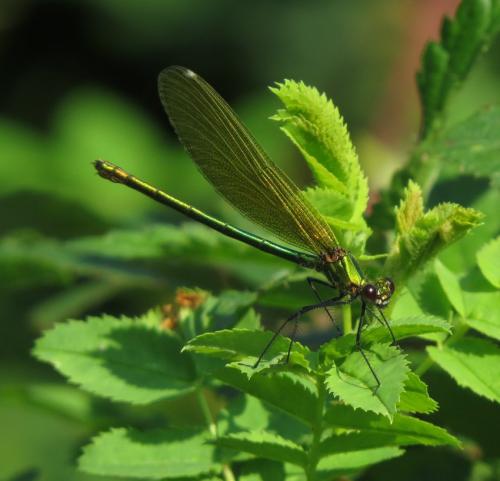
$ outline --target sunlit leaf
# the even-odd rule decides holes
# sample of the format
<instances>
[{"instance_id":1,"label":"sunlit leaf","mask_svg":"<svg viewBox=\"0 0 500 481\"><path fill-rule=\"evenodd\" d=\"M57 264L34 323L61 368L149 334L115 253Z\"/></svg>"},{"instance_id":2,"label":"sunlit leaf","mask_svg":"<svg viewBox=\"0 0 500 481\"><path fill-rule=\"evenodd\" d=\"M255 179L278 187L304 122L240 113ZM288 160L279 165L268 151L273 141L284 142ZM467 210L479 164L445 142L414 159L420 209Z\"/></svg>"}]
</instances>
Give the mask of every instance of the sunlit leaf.
<instances>
[{"instance_id":1,"label":"sunlit leaf","mask_svg":"<svg viewBox=\"0 0 500 481\"><path fill-rule=\"evenodd\" d=\"M71 321L57 326L43 335L37 342L33 351L36 358L50 363L72 382L91 392L111 399L141 404L181 395L193 389L195 377L193 364L188 356L180 352L182 345L179 339L169 331L152 328L138 319L103 317L89 317L86 321ZM158 325L162 319L158 313Z\"/></svg>"},{"instance_id":2,"label":"sunlit leaf","mask_svg":"<svg viewBox=\"0 0 500 481\"><path fill-rule=\"evenodd\" d=\"M380 385L360 352L352 352L342 364L332 367L328 373L326 380L326 384L330 392L339 399L355 408L382 414L392 419L396 411L396 406L399 401L409 370L406 359L399 349L386 344L374 344L364 350L365 354L380 383Z\"/></svg>"},{"instance_id":3,"label":"sunlit leaf","mask_svg":"<svg viewBox=\"0 0 500 481\"><path fill-rule=\"evenodd\" d=\"M335 404L329 406L325 415L327 425L337 428L359 431L359 438L374 436L374 443L382 436L387 436L385 443L396 445L405 445L420 444L433 446L440 445L446 445L459 446L459 441L443 429L428 422L406 415L397 413L392 421L385 416L357 410L347 405ZM354 438L353 445L365 442L370 445L368 440Z\"/></svg>"},{"instance_id":4,"label":"sunlit leaf","mask_svg":"<svg viewBox=\"0 0 500 481\"><path fill-rule=\"evenodd\" d=\"M248 452L256 456L278 461L287 462L303 466L306 464L307 460L306 454L303 448L296 444L277 435L267 431L259 430L260 431L242 432L219 437L216 443L219 446L236 450Z\"/></svg>"},{"instance_id":5,"label":"sunlit leaf","mask_svg":"<svg viewBox=\"0 0 500 481\"><path fill-rule=\"evenodd\" d=\"M145 432L122 428L109 431L101 434L92 440L92 443L84 447L83 453L79 460L79 468L83 471L88 473L109 476L119 476L135 478L164 479L192 476L196 476L220 470L220 466L215 459L215 447L207 442L207 432L180 430L161 430Z\"/></svg>"},{"instance_id":6,"label":"sunlit leaf","mask_svg":"<svg viewBox=\"0 0 500 481\"><path fill-rule=\"evenodd\" d=\"M429 396L427 386L415 373L410 372L405 383L404 390L401 394L400 400L397 408L399 412L416 413L422 413L426 414L436 411L438 408L438 403Z\"/></svg>"},{"instance_id":7,"label":"sunlit leaf","mask_svg":"<svg viewBox=\"0 0 500 481\"><path fill-rule=\"evenodd\" d=\"M257 373L259 369L251 368L275 333L267 331L240 329L231 329L202 334L190 340L182 350L215 356L228 361L246 361L240 364L243 368L246 364L250 369L249 374ZM286 357L290 344L290 340L279 335L267 351L265 358L259 366L260 370L266 368L266 360L272 360L280 355L279 361L283 363L282 355ZM309 364L308 359L310 355L309 349L296 342L293 346L293 351L291 357L291 365L296 363L307 368Z\"/></svg>"},{"instance_id":8,"label":"sunlit leaf","mask_svg":"<svg viewBox=\"0 0 500 481\"><path fill-rule=\"evenodd\" d=\"M378 447L356 451L347 452L330 455L323 457L318 464L318 469L321 479L331 479L341 474L349 473L351 471L357 470L386 460L398 457L404 454L404 450L393 446L387 447Z\"/></svg>"},{"instance_id":9,"label":"sunlit leaf","mask_svg":"<svg viewBox=\"0 0 500 481\"><path fill-rule=\"evenodd\" d=\"M495 287L500 288L500 237L495 238L497 239L491 241L482 248L477 254L477 258L478 264L483 274L490 283ZM500 159L500 153L498 157Z\"/></svg>"},{"instance_id":10,"label":"sunlit leaf","mask_svg":"<svg viewBox=\"0 0 500 481\"><path fill-rule=\"evenodd\" d=\"M436 259L434 263L434 268L440 282L442 288L446 294L448 299L458 313L463 317L465 317L466 313L462 291L457 275L450 271L443 263Z\"/></svg>"},{"instance_id":11,"label":"sunlit leaf","mask_svg":"<svg viewBox=\"0 0 500 481\"><path fill-rule=\"evenodd\" d=\"M481 213L473 209L450 203L443 203L424 213L422 209L422 192L418 185L411 181L404 193L404 197L396 211L397 223L397 237L390 255L387 259L385 269L396 281L396 285L410 277L443 249L457 241L473 228L478 226L483 217Z\"/></svg>"},{"instance_id":12,"label":"sunlit leaf","mask_svg":"<svg viewBox=\"0 0 500 481\"><path fill-rule=\"evenodd\" d=\"M476 393L492 401L500 402L500 348L491 342L481 339L477 339L470 337L466 337L449 346L437 347L428 347L427 350L431 358L443 369L454 378L459 385L470 389Z\"/></svg>"},{"instance_id":13,"label":"sunlit leaf","mask_svg":"<svg viewBox=\"0 0 500 481\"><path fill-rule=\"evenodd\" d=\"M394 335L397 340L434 333L444 333L449 334L451 331L451 325L445 320L435 316L424 314L416 315L389 320L389 324ZM321 346L321 350L334 359L341 359L351 353L356 349L356 336L353 332L334 339ZM392 342L392 338L386 325L382 325L374 320L367 328L362 331L361 342L363 346L369 346L374 343Z\"/></svg>"},{"instance_id":14,"label":"sunlit leaf","mask_svg":"<svg viewBox=\"0 0 500 481\"><path fill-rule=\"evenodd\" d=\"M367 227L362 215L366 208L368 197L368 187L366 178L362 172L359 161L344 121L338 110L328 98L317 90L300 82L287 80L271 89L285 106L272 118L282 124L281 128L301 152L308 164L319 187L333 189L338 197L343 197L343 202L335 204L345 206L334 214L330 209L321 213L334 218L359 224L364 235L363 239L357 239L356 244L350 245L344 237L344 231L331 224L336 234L346 247L355 248L355 252L360 251L370 231ZM319 193L310 193L317 198L319 208L325 205Z\"/></svg>"},{"instance_id":15,"label":"sunlit leaf","mask_svg":"<svg viewBox=\"0 0 500 481\"><path fill-rule=\"evenodd\" d=\"M315 422L315 414L311 407L317 403L317 389L313 383L299 376L289 372L270 374L256 374L250 378L239 369L231 365L216 370L211 374L224 383L256 397L266 402L306 424L311 425Z\"/></svg>"}]
</instances>

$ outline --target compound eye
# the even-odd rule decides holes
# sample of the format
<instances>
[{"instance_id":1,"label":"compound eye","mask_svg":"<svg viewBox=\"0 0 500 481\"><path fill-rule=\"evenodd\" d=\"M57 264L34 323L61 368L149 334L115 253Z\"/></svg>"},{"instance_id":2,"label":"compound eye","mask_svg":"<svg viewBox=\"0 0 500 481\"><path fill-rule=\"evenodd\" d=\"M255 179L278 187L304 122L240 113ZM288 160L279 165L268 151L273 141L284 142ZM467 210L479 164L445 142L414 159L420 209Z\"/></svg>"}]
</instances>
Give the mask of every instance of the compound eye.
<instances>
[{"instance_id":1,"label":"compound eye","mask_svg":"<svg viewBox=\"0 0 500 481\"><path fill-rule=\"evenodd\" d=\"M385 283L388 289L390 290L392 296L395 290L395 286L393 280L389 278L385 278Z\"/></svg>"},{"instance_id":2,"label":"compound eye","mask_svg":"<svg viewBox=\"0 0 500 481\"><path fill-rule=\"evenodd\" d=\"M377 300L378 294L377 288L372 284L366 284L363 288L363 289L362 293L364 298L374 302Z\"/></svg>"}]
</instances>

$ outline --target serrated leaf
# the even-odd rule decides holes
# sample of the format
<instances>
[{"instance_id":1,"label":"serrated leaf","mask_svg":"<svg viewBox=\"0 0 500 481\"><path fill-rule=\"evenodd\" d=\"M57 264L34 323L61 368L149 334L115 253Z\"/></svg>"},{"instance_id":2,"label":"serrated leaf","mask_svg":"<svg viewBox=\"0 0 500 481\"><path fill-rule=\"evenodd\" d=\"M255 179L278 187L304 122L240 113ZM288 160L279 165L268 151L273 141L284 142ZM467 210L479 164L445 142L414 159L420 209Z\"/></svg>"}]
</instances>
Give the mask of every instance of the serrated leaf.
<instances>
[{"instance_id":1,"label":"serrated leaf","mask_svg":"<svg viewBox=\"0 0 500 481\"><path fill-rule=\"evenodd\" d=\"M84 447L82 455L79 459L79 468L86 473L110 476L119 476L135 478L166 479L200 475L218 471L220 467L215 458L215 447L207 443L207 434L199 431L177 430L161 430L146 432L120 428L103 433L93 439L91 444Z\"/></svg>"},{"instance_id":2,"label":"serrated leaf","mask_svg":"<svg viewBox=\"0 0 500 481\"><path fill-rule=\"evenodd\" d=\"M407 232L414 228L419 220L424 216L423 199L420 187L415 182L410 181L405 191L405 195L396 211L396 227L398 232L403 233Z\"/></svg>"},{"instance_id":3,"label":"serrated leaf","mask_svg":"<svg viewBox=\"0 0 500 481\"><path fill-rule=\"evenodd\" d=\"M282 437L267 431L259 430L260 431L245 432L237 433L219 437L216 442L218 446L251 453L256 456L277 461L287 462L301 466L305 466L307 462L306 454L302 447Z\"/></svg>"},{"instance_id":4,"label":"serrated leaf","mask_svg":"<svg viewBox=\"0 0 500 481\"><path fill-rule=\"evenodd\" d=\"M345 195L338 191L332 189L316 187L307 189L304 194L322 215L334 231L341 246L342 245L349 246L350 251L355 255L359 255L363 252L366 239L371 235L371 231L363 217L354 215L351 200Z\"/></svg>"},{"instance_id":5,"label":"serrated leaf","mask_svg":"<svg viewBox=\"0 0 500 481\"><path fill-rule=\"evenodd\" d=\"M411 276L443 249L455 242L462 237L474 227L479 225L483 215L473 209L463 207L457 204L443 203L422 214L418 206L422 195L420 190L416 184L410 181L400 205L396 210L397 226L397 237L385 266L385 270L397 283L402 283Z\"/></svg>"},{"instance_id":6,"label":"serrated leaf","mask_svg":"<svg viewBox=\"0 0 500 481\"><path fill-rule=\"evenodd\" d=\"M423 110L422 137L426 136L437 121L446 104L450 94L459 83L464 80L478 56L487 46L499 28L499 10L496 2L480 0L464 0L459 4L454 19L445 18L442 26L440 43L430 42L425 49L421 68L417 75L417 81Z\"/></svg>"},{"instance_id":7,"label":"serrated leaf","mask_svg":"<svg viewBox=\"0 0 500 481\"><path fill-rule=\"evenodd\" d=\"M238 433L244 431L258 431L267 429L287 439L294 440L302 440L310 434L310 427L305 425L284 412L261 400L249 395L241 394L230 401L226 409L220 412L218 419L218 435L224 435ZM236 458L239 460L244 456L248 458L248 455L239 453Z\"/></svg>"},{"instance_id":8,"label":"serrated leaf","mask_svg":"<svg viewBox=\"0 0 500 481\"><path fill-rule=\"evenodd\" d=\"M58 325L37 340L33 353L37 358L50 363L72 382L91 392L111 399L139 404L144 404L181 395L192 389L195 378L194 368L189 356L180 353L181 341L170 332L150 327L139 319L119 319L109 316L103 316L99 318L91 317L84 321L73 321ZM157 313L159 326L162 317Z\"/></svg>"},{"instance_id":9,"label":"serrated leaf","mask_svg":"<svg viewBox=\"0 0 500 481\"><path fill-rule=\"evenodd\" d=\"M242 368L247 366L249 375L254 374L267 367L266 361L283 363L290 345L290 339L278 335L266 354L265 358L258 368L251 368L275 333L267 331L240 329L231 329L202 334L190 340L185 346L183 350L200 354L211 355L229 361L245 361L240 364ZM309 349L296 342L293 347L290 359L290 365L299 364L305 368L309 367L309 358L311 354Z\"/></svg>"},{"instance_id":10,"label":"serrated leaf","mask_svg":"<svg viewBox=\"0 0 500 481\"><path fill-rule=\"evenodd\" d=\"M491 241L482 248L477 254L477 261L482 273L489 282L495 287L500 288L500 237L498 237ZM497 157L500 159L500 152ZM500 165L498 170L500 172Z\"/></svg>"},{"instance_id":11,"label":"serrated leaf","mask_svg":"<svg viewBox=\"0 0 500 481\"><path fill-rule=\"evenodd\" d=\"M327 456L322 458L319 462L317 467L321 479L329 480L337 478L339 475L344 474L367 467L374 464L403 455L405 450L392 446L386 447L376 447L369 449L365 449L357 451L345 452Z\"/></svg>"},{"instance_id":12,"label":"serrated leaf","mask_svg":"<svg viewBox=\"0 0 500 481\"><path fill-rule=\"evenodd\" d=\"M466 314L466 310L461 287L457 275L450 271L443 263L436 259L434 263L434 268L442 288L446 294L448 299L458 313L464 318Z\"/></svg>"},{"instance_id":13,"label":"serrated leaf","mask_svg":"<svg viewBox=\"0 0 500 481\"><path fill-rule=\"evenodd\" d=\"M479 177L486 177L491 179L494 186L498 186L500 181L500 144L497 133L500 129L500 105L494 105L483 108L463 121L450 127L437 137L426 143L424 147L426 155L436 158L448 174L462 175L467 174Z\"/></svg>"},{"instance_id":14,"label":"serrated leaf","mask_svg":"<svg viewBox=\"0 0 500 481\"><path fill-rule=\"evenodd\" d=\"M483 292L473 293L467 292L466 295L467 304L472 306L468 315L464 322L474 329L486 335L495 339L500 340L500 312L498 308L500 304L500 292Z\"/></svg>"},{"instance_id":15,"label":"serrated leaf","mask_svg":"<svg viewBox=\"0 0 500 481\"><path fill-rule=\"evenodd\" d=\"M486 340L465 337L449 346L443 346L442 348L432 347L428 347L427 350L431 358L443 369L454 378L459 385L470 389L479 395L487 398L492 401L500 402L500 349L494 344Z\"/></svg>"},{"instance_id":16,"label":"serrated leaf","mask_svg":"<svg viewBox=\"0 0 500 481\"><path fill-rule=\"evenodd\" d=\"M472 328L490 337L500 340L500 311L498 307L500 304L500 291L492 286L477 269L472 269L462 280L463 290L463 294L467 310L467 316L463 321Z\"/></svg>"},{"instance_id":17,"label":"serrated leaf","mask_svg":"<svg viewBox=\"0 0 500 481\"><path fill-rule=\"evenodd\" d=\"M389 319L389 324L396 340L435 333L451 333L451 325L446 321L438 317L426 314L421 314L412 316L398 318L393 320ZM321 350L334 359L341 359L355 350L356 334L350 333L338 338L333 339L322 346ZM380 343L393 341L387 327L373 321L367 328L362 331L361 340L362 346L369 346L374 343Z\"/></svg>"},{"instance_id":18,"label":"serrated leaf","mask_svg":"<svg viewBox=\"0 0 500 481\"><path fill-rule=\"evenodd\" d=\"M428 422L406 415L397 413L391 422L387 417L367 412L362 412L346 405L332 404L326 409L325 418L327 425L336 428L359 431L359 439L354 438L351 442L353 446L363 443L368 447L370 442L375 443L377 439L382 440L381 436L387 436L385 443L396 445L407 445L420 444L432 446L443 445L459 446L459 441L443 429ZM374 436L373 440L369 441L369 436Z\"/></svg>"},{"instance_id":19,"label":"serrated leaf","mask_svg":"<svg viewBox=\"0 0 500 481\"><path fill-rule=\"evenodd\" d=\"M434 412L438 409L438 403L429 396L427 386L415 373L409 372L404 386L404 390L401 394L400 400L397 407L398 412L417 413L421 413L426 414Z\"/></svg>"},{"instance_id":20,"label":"serrated leaf","mask_svg":"<svg viewBox=\"0 0 500 481\"><path fill-rule=\"evenodd\" d=\"M311 425L315 423L315 414L311 407L317 403L317 390L315 386L312 382L292 373L281 373L262 375L256 375L250 378L233 366L227 366L213 371L212 375L224 383L256 397L266 402L306 424Z\"/></svg>"},{"instance_id":21,"label":"serrated leaf","mask_svg":"<svg viewBox=\"0 0 500 481\"><path fill-rule=\"evenodd\" d=\"M272 118L282 123L281 128L301 152L308 164L319 187L334 191L336 196L342 196L345 200L342 204L342 216L336 215L332 217L366 226L362 217L368 203L368 187L366 178L361 170L358 158L343 119L338 110L324 94L320 94L315 88L307 86L302 82L287 80L270 90L279 97L285 108L279 111ZM349 204L350 215L346 217L345 202ZM336 234L341 235L341 230L332 225Z\"/></svg>"},{"instance_id":22,"label":"serrated leaf","mask_svg":"<svg viewBox=\"0 0 500 481\"><path fill-rule=\"evenodd\" d=\"M396 347L385 344L375 344L363 350L381 384L378 384L366 361L360 352L352 352L341 365L332 367L327 374L326 383L328 390L336 397L357 409L383 414L391 419L396 412L396 406L399 401L409 370L405 356Z\"/></svg>"}]
</instances>

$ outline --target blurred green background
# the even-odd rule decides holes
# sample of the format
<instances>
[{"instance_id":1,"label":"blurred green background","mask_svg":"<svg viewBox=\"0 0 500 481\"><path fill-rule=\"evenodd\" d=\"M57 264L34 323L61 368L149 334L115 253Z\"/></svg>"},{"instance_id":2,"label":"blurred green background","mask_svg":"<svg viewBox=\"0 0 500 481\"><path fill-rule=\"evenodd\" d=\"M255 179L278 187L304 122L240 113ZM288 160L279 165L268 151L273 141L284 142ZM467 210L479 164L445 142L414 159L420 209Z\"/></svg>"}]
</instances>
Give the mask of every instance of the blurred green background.
<instances>
[{"instance_id":1,"label":"blurred green background","mask_svg":"<svg viewBox=\"0 0 500 481\"><path fill-rule=\"evenodd\" d=\"M123 424L123 419L147 423L154 417L154 406L148 416L92 397L66 384L52 369L33 360L29 353L36 337L55 322L103 312L137 314L154 305L169 301L180 284L212 289L254 287L261 279L248 265L243 275L217 264L217 258L201 267L171 264L171 269L152 271L141 265L130 271L117 263L97 268L90 258L75 260L64 248L78 249L78 240L102 235L114 229L139 230L158 223L182 224L186 219L126 189L97 178L90 162L97 157L110 160L190 203L244 227L247 223L219 198L193 166L174 137L156 94L156 78L162 68L177 63L198 72L228 100L273 158L303 186L311 179L290 142L268 118L280 105L266 87L285 78L303 80L331 96L347 121L374 194L389 182L392 172L404 162L418 129L419 112L414 78L424 41L436 38L442 14L455 11L456 0L303 1L157 0L138 1L128 0L1 0L0 5L0 424L0 480L80 480L103 479L77 473L74 464L81 445L102 428ZM434 420L452 430L470 411L476 413L465 430L473 441L464 454L417 448L402 458L373 468L362 479L448 480L469 479L472 459L498 457L489 431L497 413L491 404L454 387L444 376L431 385L431 392L442 406ZM454 100L450 116L461 119L483 104L500 101L498 41L475 69L464 90ZM107 248L120 250L120 241L110 237ZM489 479L479 472L474 479Z\"/></svg>"}]
</instances>

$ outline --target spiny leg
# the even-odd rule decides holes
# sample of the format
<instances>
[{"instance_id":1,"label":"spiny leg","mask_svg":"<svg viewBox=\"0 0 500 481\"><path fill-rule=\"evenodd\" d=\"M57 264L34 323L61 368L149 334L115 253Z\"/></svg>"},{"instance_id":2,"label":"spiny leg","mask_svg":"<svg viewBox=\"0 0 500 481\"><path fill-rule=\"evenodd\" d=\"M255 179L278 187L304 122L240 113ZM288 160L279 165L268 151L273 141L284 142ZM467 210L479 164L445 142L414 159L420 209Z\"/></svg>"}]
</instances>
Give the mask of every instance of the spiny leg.
<instances>
[{"instance_id":1,"label":"spiny leg","mask_svg":"<svg viewBox=\"0 0 500 481\"><path fill-rule=\"evenodd\" d=\"M295 321L296 324L299 318L304 314L312 310L336 305L347 304L351 303L351 300L342 301L340 297L334 297L336 298L328 299L317 304L305 306L298 310L285 320L274 334L264 348L257 360L253 366L254 369L258 367L264 356L276 339L285 326L291 321ZM290 341L287 358L287 363L289 357L294 339L293 337ZM294 329L293 336L295 336L296 332L296 326Z\"/></svg>"},{"instance_id":2,"label":"spiny leg","mask_svg":"<svg viewBox=\"0 0 500 481\"><path fill-rule=\"evenodd\" d=\"M357 331L356 336L356 347L359 351L367 364L377 384L377 386L374 391L374 393L377 391L381 384L381 383L361 346L361 333L365 318L366 308L366 303L362 301L360 317Z\"/></svg>"},{"instance_id":3,"label":"spiny leg","mask_svg":"<svg viewBox=\"0 0 500 481\"><path fill-rule=\"evenodd\" d=\"M310 277L307 277L307 281L310 287L313 291L315 295L319 302L324 302L316 288L316 284L323 285L329 287L333 289L336 287L329 282L323 280ZM331 321L334 326L336 331L340 334L340 329L333 316L326 306L324 309ZM338 296L338 299L345 296Z\"/></svg>"}]
</instances>

